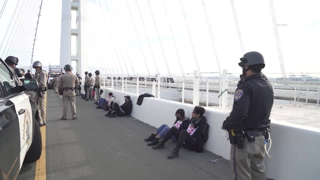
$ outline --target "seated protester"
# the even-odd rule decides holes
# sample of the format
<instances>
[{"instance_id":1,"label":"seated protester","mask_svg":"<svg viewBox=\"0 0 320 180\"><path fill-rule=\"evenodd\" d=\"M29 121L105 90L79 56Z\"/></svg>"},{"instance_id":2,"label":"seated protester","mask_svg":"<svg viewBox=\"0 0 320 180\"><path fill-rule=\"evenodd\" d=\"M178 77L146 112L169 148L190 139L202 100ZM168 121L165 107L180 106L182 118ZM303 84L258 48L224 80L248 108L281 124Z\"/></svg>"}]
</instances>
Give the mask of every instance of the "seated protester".
<instances>
[{"instance_id":1,"label":"seated protester","mask_svg":"<svg viewBox=\"0 0 320 180\"><path fill-rule=\"evenodd\" d=\"M112 101L113 102L115 101L115 97L112 92L109 92L107 97L106 99L104 98L100 98L99 105L98 103L97 109L106 109L104 110L108 111L111 109L109 108Z\"/></svg>"},{"instance_id":2,"label":"seated protester","mask_svg":"<svg viewBox=\"0 0 320 180\"><path fill-rule=\"evenodd\" d=\"M153 133L146 139L144 140L147 142L152 142L147 144L148 146L152 146L158 144L160 139L162 139L167 133L170 129L171 128L167 125L163 124ZM176 118L176 120L173 125L172 127L179 129L179 131L184 130L182 129L186 130L188 127L190 123L190 122L189 118L186 118L185 115L185 111L182 109L178 109L175 114ZM177 138L176 136L172 136L171 139L173 142L177 142Z\"/></svg>"},{"instance_id":3,"label":"seated protester","mask_svg":"<svg viewBox=\"0 0 320 180\"><path fill-rule=\"evenodd\" d=\"M130 96L124 96L125 98L125 103L123 105L119 106L118 103L111 102L110 107L110 109L107 115L110 119L111 118L118 116L125 116L130 115L132 111L132 106L133 108L131 98Z\"/></svg>"},{"instance_id":4,"label":"seated protester","mask_svg":"<svg viewBox=\"0 0 320 180\"><path fill-rule=\"evenodd\" d=\"M178 152L182 146L190 150L198 152L202 152L203 148L204 142L202 138L202 130L206 124L206 118L202 115L206 112L204 108L200 106L196 106L193 111L192 114L192 118L187 130L180 130L174 127L172 127L162 140L155 146L154 145L153 149L162 149L164 148L164 144L173 136L179 137L176 145L172 152L168 157L168 159L172 159L177 157L179 156Z\"/></svg>"}]
</instances>

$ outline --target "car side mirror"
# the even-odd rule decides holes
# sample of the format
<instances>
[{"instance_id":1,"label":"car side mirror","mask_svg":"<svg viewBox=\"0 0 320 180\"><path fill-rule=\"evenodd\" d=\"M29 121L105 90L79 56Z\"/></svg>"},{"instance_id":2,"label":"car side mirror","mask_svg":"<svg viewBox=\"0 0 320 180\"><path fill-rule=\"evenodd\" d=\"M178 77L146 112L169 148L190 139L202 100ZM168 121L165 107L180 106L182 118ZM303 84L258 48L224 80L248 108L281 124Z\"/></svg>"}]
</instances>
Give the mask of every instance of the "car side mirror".
<instances>
[{"instance_id":1,"label":"car side mirror","mask_svg":"<svg viewBox=\"0 0 320 180\"><path fill-rule=\"evenodd\" d=\"M38 84L36 80L30 79L23 79L23 87L28 91L37 91L38 89Z\"/></svg>"}]
</instances>

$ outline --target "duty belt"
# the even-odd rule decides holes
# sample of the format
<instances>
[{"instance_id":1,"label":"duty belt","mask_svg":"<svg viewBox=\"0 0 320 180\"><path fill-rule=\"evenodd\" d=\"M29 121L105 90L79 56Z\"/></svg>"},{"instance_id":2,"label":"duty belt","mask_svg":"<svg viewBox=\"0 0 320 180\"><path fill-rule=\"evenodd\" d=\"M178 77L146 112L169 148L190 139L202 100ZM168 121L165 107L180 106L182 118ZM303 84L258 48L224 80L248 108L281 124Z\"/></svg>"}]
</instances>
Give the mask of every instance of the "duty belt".
<instances>
[{"instance_id":1,"label":"duty belt","mask_svg":"<svg viewBox=\"0 0 320 180\"><path fill-rule=\"evenodd\" d=\"M64 92L65 91L71 90L74 91L74 88L63 88Z\"/></svg>"}]
</instances>

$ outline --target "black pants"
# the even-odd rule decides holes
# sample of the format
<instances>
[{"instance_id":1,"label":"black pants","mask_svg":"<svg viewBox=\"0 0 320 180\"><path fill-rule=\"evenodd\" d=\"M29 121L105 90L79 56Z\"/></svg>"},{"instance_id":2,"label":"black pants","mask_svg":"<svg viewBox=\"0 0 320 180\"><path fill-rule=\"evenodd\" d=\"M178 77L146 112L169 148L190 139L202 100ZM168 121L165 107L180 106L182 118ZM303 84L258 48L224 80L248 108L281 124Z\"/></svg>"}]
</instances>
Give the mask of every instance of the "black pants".
<instances>
[{"instance_id":1,"label":"black pants","mask_svg":"<svg viewBox=\"0 0 320 180\"><path fill-rule=\"evenodd\" d=\"M86 99L87 97L87 86L84 86L85 96Z\"/></svg>"},{"instance_id":2,"label":"black pants","mask_svg":"<svg viewBox=\"0 0 320 180\"><path fill-rule=\"evenodd\" d=\"M185 148L186 148L190 150L195 151L197 148L198 143L197 142L186 130L183 130L181 131L175 127L171 127L171 128L165 136L162 141L164 143L168 141L173 136L175 136L178 140L177 139L176 149L179 150L182 146L184 142L185 144Z\"/></svg>"},{"instance_id":3,"label":"black pants","mask_svg":"<svg viewBox=\"0 0 320 180\"><path fill-rule=\"evenodd\" d=\"M122 112L118 103L111 102L110 105L111 110L114 110L116 115L119 116L126 116L126 114Z\"/></svg>"}]
</instances>

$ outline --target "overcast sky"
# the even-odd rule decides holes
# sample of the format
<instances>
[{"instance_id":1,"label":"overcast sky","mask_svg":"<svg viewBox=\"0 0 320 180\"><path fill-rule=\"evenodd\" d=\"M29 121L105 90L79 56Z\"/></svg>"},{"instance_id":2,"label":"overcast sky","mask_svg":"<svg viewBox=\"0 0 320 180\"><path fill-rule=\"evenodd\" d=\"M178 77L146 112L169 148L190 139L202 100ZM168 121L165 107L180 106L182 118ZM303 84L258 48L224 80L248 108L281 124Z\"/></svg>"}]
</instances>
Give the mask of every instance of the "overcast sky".
<instances>
[{"instance_id":1,"label":"overcast sky","mask_svg":"<svg viewBox=\"0 0 320 180\"><path fill-rule=\"evenodd\" d=\"M104 2L101 7L98 0L87 0L87 52L93 69L105 67L104 73L117 72L126 74L131 72L130 59L135 73L145 74L149 71L152 76L159 70L161 74L168 74L167 64L171 74L182 74L178 59L179 56L185 73L190 73L197 69L196 58L199 63L199 67L202 72L218 72L216 57L218 57L222 68L234 73L241 73L237 65L242 54L230 1L226 0L165 0L164 7L162 1L150 1L150 8L147 0L100 0ZM274 5L285 67L287 74L300 72L319 73L320 61L320 0L274 0ZM259 51L264 55L267 65L265 69L265 73L281 73L279 59L269 4L269 0L234 0L235 7L239 26L245 52L250 51ZM41 60L45 65L59 63L60 50L61 12L62 0L44 0L35 49L34 60ZM17 34L21 31L22 36L17 36L18 41L14 47L6 46L7 50L3 46L0 52L1 58L8 51L16 54L20 59L22 65L29 65L31 60L31 54L34 32L40 0L21 0L20 4L25 5L26 11L21 18L25 18L18 29ZM0 40L2 40L14 9L19 0L9 0L0 22ZM213 35L217 54L214 53L210 33ZM204 9L202 2L204 2L208 17L207 22ZM172 36L173 34L178 51L176 51ZM145 33L141 19L143 20L146 31ZM1 8L5 0L0 0ZM184 10L186 21L184 18L182 9ZM156 27L153 20L152 13L156 23ZM212 31L208 28L208 21ZM192 37L190 41L189 31ZM141 17L138 10L139 5ZM165 14L166 10L169 18ZM128 3L131 13L129 12Z\"/></svg>"}]
</instances>

